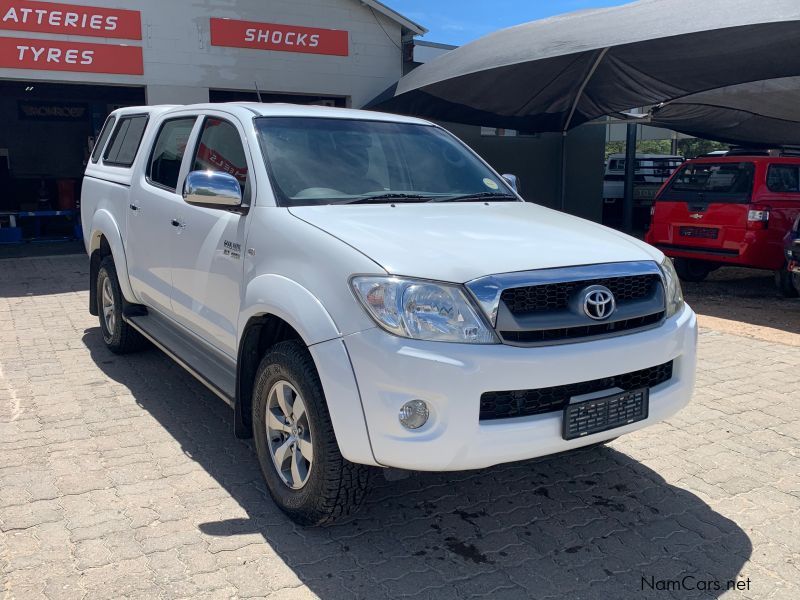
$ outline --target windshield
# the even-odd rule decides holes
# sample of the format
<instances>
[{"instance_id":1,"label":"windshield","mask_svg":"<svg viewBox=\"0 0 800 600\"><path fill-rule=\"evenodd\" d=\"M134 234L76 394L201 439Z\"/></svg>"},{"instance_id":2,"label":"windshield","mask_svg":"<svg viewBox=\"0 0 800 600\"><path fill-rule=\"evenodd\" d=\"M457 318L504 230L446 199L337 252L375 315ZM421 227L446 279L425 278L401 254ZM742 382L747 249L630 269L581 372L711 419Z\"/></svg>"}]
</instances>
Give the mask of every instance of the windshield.
<instances>
[{"instance_id":1,"label":"windshield","mask_svg":"<svg viewBox=\"0 0 800 600\"><path fill-rule=\"evenodd\" d=\"M689 200L723 202L749 202L752 193L755 167L752 162L725 162L723 163L701 163L687 164L674 177L667 188L660 195L659 200L674 200L678 199Z\"/></svg>"},{"instance_id":2,"label":"windshield","mask_svg":"<svg viewBox=\"0 0 800 600\"><path fill-rule=\"evenodd\" d=\"M456 139L439 128L427 125L361 120L302 117L263 117L255 120L262 150L269 169L279 204L286 206L385 202L467 200L516 200L510 188Z\"/></svg>"}]
</instances>

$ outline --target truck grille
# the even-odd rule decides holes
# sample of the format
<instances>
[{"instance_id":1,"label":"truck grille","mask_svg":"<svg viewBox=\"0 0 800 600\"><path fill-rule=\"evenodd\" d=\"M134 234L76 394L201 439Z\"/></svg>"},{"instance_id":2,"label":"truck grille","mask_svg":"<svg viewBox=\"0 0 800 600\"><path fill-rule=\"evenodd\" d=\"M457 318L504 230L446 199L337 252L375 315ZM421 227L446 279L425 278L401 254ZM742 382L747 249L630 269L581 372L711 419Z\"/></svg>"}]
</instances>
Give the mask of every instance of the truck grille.
<instances>
[{"instance_id":1,"label":"truck grille","mask_svg":"<svg viewBox=\"0 0 800 600\"><path fill-rule=\"evenodd\" d=\"M613 388L620 388L625 391L655 386L670 380L673 374L673 360L660 365L624 374L583 382L536 389L486 392L481 395L479 420L484 421L534 415L563 410L571 397L587 394Z\"/></svg>"},{"instance_id":2,"label":"truck grille","mask_svg":"<svg viewBox=\"0 0 800 600\"><path fill-rule=\"evenodd\" d=\"M623 334L658 326L665 317L666 299L661 270L655 261L632 261L560 267L487 276L467 282L466 286L491 320L501 341L509 345L528 346L563 344ZM602 318L593 318L588 302L588 295L604 288L613 295L614 304Z\"/></svg>"},{"instance_id":3,"label":"truck grille","mask_svg":"<svg viewBox=\"0 0 800 600\"><path fill-rule=\"evenodd\" d=\"M523 315L528 313L566 308L573 293L591 285L602 285L606 287L613 293L618 304L625 301L644 298L651 294L653 287L660 283L660 277L655 274L644 274L631 276L555 283L513 288L504 290L501 296L501 300L514 315Z\"/></svg>"},{"instance_id":4,"label":"truck grille","mask_svg":"<svg viewBox=\"0 0 800 600\"><path fill-rule=\"evenodd\" d=\"M664 311L649 315L618 321L573 327L524 331L501 331L500 334L505 341L522 344L526 344L562 341L577 338L582 338L627 331L658 324L664 316Z\"/></svg>"}]
</instances>

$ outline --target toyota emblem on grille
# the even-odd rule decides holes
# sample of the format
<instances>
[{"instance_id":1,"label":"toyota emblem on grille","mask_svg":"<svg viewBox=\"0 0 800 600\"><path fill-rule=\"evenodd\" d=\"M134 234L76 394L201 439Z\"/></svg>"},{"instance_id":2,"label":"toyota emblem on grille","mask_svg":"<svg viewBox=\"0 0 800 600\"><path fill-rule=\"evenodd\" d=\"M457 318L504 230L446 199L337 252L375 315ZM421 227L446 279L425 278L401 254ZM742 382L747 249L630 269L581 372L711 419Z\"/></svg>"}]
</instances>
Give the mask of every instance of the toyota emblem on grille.
<instances>
[{"instance_id":1,"label":"toyota emblem on grille","mask_svg":"<svg viewBox=\"0 0 800 600\"><path fill-rule=\"evenodd\" d=\"M586 288L583 292L583 310L586 315L592 319L597 320L603 320L609 317L614 311L616 307L614 295L609 289L604 286L596 285Z\"/></svg>"}]
</instances>

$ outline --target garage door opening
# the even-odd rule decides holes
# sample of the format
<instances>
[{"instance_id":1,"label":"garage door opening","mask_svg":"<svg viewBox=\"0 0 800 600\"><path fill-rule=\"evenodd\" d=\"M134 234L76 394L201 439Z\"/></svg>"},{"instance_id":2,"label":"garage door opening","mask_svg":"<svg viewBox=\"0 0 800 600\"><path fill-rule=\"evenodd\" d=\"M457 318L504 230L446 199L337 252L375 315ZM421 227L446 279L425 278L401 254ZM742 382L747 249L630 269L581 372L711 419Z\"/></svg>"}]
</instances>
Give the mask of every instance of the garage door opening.
<instances>
[{"instance_id":1,"label":"garage door opening","mask_svg":"<svg viewBox=\"0 0 800 600\"><path fill-rule=\"evenodd\" d=\"M261 101L267 103L287 103L309 105L315 105L337 107L347 107L347 98L342 96L331 96L281 93L273 93L261 91L260 93ZM209 91L209 98L211 102L259 102L259 94L254 90L250 91L240 90L215 90L213 89Z\"/></svg>"},{"instance_id":2,"label":"garage door opening","mask_svg":"<svg viewBox=\"0 0 800 600\"><path fill-rule=\"evenodd\" d=\"M73 238L79 236L77 213L82 175L94 142L108 114L117 107L145 104L145 90L141 87L105 86L0 80L0 219L0 243L10 243Z\"/></svg>"}]
</instances>

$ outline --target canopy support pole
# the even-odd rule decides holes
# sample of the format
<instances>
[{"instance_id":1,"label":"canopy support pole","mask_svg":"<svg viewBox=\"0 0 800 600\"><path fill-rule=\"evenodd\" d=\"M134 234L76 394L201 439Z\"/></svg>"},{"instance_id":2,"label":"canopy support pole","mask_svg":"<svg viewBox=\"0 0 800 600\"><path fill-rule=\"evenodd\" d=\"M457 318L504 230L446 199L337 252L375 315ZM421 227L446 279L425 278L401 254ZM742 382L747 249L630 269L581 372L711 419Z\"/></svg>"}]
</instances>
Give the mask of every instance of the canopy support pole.
<instances>
[{"instance_id":1,"label":"canopy support pole","mask_svg":"<svg viewBox=\"0 0 800 600\"><path fill-rule=\"evenodd\" d=\"M633 229L633 205L634 185L636 146L637 138L637 124L632 123L628 123L626 130L626 152L624 182L623 215L623 231L627 233L631 233Z\"/></svg>"},{"instance_id":2,"label":"canopy support pole","mask_svg":"<svg viewBox=\"0 0 800 600\"><path fill-rule=\"evenodd\" d=\"M578 90L572 105L570 112L563 128L564 133L568 130L575 112L577 108L578 104L589 81L593 75L609 49L608 47L607 47L600 50L586 76L582 82Z\"/></svg>"},{"instance_id":3,"label":"canopy support pole","mask_svg":"<svg viewBox=\"0 0 800 600\"><path fill-rule=\"evenodd\" d=\"M566 205L566 138L568 130L579 102L588 83L602 60L610 48L606 47L601 49L597 54L588 73L581 83L572 105L567 119L562 130L561 149L561 178L560 193L559 210L565 211Z\"/></svg>"},{"instance_id":4,"label":"canopy support pole","mask_svg":"<svg viewBox=\"0 0 800 600\"><path fill-rule=\"evenodd\" d=\"M562 131L560 147L560 196L558 208L563 212L566 208L566 169L567 165L566 152L566 145L567 131Z\"/></svg>"}]
</instances>

